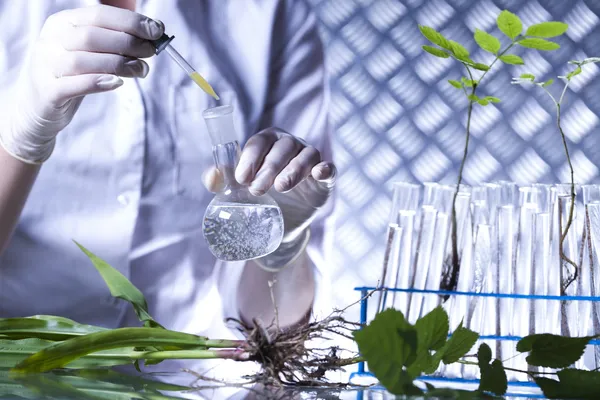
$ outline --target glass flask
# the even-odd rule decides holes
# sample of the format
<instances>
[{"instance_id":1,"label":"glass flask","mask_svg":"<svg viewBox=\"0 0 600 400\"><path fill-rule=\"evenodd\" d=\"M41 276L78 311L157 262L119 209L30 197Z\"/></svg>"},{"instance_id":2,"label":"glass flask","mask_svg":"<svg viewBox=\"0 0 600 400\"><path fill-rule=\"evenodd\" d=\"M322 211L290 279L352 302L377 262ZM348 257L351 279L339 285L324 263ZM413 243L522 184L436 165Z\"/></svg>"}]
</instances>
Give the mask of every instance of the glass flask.
<instances>
[{"instance_id":1,"label":"glass flask","mask_svg":"<svg viewBox=\"0 0 600 400\"><path fill-rule=\"evenodd\" d=\"M235 169L239 161L241 150L237 140L233 122L233 106L225 105L204 110L203 115L211 139L215 166L223 180L224 185L212 200L206 210L203 221L203 233L211 251L218 259L226 261L240 261L258 258L269 254L278 248L283 238L284 224L281 209L273 198L267 194L256 196L250 193L247 186L239 184L235 178Z\"/></svg>"}]
</instances>

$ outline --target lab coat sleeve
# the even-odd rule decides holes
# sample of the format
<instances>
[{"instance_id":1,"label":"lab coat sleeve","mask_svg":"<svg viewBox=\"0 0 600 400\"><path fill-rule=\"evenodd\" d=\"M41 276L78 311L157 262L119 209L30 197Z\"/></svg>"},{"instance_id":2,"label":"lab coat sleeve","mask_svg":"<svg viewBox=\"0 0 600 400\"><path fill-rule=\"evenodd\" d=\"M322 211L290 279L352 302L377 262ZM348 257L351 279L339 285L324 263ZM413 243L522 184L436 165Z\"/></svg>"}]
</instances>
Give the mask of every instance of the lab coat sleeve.
<instances>
[{"instance_id":1,"label":"lab coat sleeve","mask_svg":"<svg viewBox=\"0 0 600 400\"><path fill-rule=\"evenodd\" d=\"M332 160L331 137L331 130L328 118L329 94L325 68L325 61L323 44L319 35L316 17L304 1L280 1L276 16L272 35L268 92L259 128L276 127L303 139L320 151L323 160ZM311 241L307 250L315 273L316 291L313 306L313 318L320 318L331 313L329 269L327 263L330 249L332 220L330 216L333 206L334 195L320 211L311 226ZM237 304L234 300L236 295L223 295L225 317L238 317ZM222 273L220 275L231 285L232 274Z\"/></svg>"}]
</instances>

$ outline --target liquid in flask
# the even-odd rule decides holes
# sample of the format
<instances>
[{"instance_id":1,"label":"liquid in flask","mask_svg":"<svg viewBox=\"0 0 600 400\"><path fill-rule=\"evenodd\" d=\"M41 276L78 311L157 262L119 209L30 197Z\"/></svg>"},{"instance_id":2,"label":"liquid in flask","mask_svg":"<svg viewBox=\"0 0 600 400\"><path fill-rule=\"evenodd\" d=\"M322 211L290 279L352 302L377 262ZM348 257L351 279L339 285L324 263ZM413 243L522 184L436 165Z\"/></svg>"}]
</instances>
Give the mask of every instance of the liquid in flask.
<instances>
[{"instance_id":1,"label":"liquid in flask","mask_svg":"<svg viewBox=\"0 0 600 400\"><path fill-rule=\"evenodd\" d=\"M246 187L236 182L234 174L240 155L240 146L235 137L232 114L233 108L227 105L208 109L203 113L213 144L213 156L216 166L224 180L224 186L215 196L206 209L203 222L203 233L211 252L220 260L231 261L249 260L267 255L278 248L283 237L284 229L283 217L280 208L272 197L267 194L260 196L253 196Z\"/></svg>"}]
</instances>

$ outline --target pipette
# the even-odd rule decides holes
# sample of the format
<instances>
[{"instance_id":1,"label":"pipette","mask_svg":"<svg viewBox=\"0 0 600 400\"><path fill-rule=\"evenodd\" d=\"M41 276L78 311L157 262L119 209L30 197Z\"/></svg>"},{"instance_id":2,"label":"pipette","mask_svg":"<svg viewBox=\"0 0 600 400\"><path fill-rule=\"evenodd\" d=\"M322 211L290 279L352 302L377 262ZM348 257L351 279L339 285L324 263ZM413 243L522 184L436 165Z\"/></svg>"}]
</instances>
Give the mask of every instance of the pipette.
<instances>
[{"instance_id":1,"label":"pipette","mask_svg":"<svg viewBox=\"0 0 600 400\"><path fill-rule=\"evenodd\" d=\"M209 83L196 71L194 69L169 43L176 37L172 36L170 38L167 34L163 34L159 39L153 41L155 48L155 52L157 55L165 49L167 53L186 73L198 86L208 94L219 101L219 97Z\"/></svg>"}]
</instances>

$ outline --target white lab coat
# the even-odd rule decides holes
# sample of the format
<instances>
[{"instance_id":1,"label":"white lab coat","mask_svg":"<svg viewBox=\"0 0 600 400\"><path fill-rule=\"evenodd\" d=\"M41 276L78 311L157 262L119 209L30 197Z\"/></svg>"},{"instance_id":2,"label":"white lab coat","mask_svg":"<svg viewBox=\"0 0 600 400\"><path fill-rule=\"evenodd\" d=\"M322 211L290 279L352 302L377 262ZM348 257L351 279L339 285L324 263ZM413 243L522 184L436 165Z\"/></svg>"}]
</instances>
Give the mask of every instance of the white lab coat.
<instances>
[{"instance_id":1,"label":"white lab coat","mask_svg":"<svg viewBox=\"0 0 600 400\"><path fill-rule=\"evenodd\" d=\"M113 299L96 270L71 240L76 240L120 270L146 295L151 314L167 328L216 337L233 337L235 333L222 324L226 316L237 316L235 298L241 264L220 265L208 250L200 229L204 211L213 196L202 186L201 173L212 164L211 145L200 113L217 102L201 91L165 53L149 59L150 73L146 79L128 80L115 92L87 96L71 124L59 134L53 155L42 168L8 248L0 257L0 317L52 314L68 317L80 322L112 327L139 325L129 305ZM172 44L213 86L225 104L233 104L240 143L262 128L274 125L303 138L321 150L325 158L330 159L323 51L317 32L316 21L305 1L277 0L138 0L137 12L164 21L168 35L176 35ZM6 96L46 18L59 10L97 4L95 0L5 0L0 2L0 94ZM309 253L315 261L319 297L322 293L325 269L321 267L322 224L315 224Z\"/></svg>"}]
</instances>

